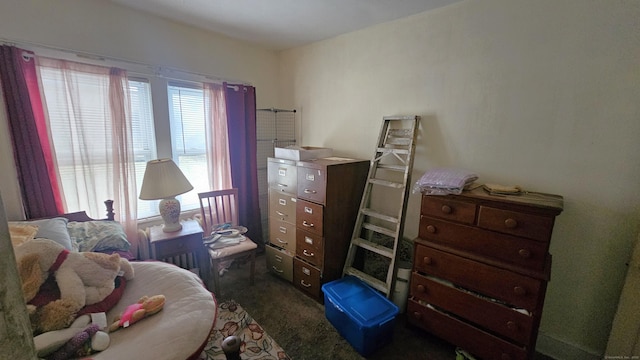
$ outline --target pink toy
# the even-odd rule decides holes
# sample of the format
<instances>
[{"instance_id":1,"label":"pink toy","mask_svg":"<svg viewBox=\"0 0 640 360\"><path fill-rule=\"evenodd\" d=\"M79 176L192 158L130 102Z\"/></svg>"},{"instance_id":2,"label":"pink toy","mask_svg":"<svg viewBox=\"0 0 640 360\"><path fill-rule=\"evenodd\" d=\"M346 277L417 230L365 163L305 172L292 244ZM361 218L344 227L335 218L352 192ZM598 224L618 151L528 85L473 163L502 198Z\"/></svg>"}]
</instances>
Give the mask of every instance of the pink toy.
<instances>
[{"instance_id":1,"label":"pink toy","mask_svg":"<svg viewBox=\"0 0 640 360\"><path fill-rule=\"evenodd\" d=\"M140 299L137 303L128 306L122 314L118 316L109 328L110 332L116 331L121 328L126 328L144 318L157 313L163 308L165 301L165 295L156 295L151 297L145 296Z\"/></svg>"}]
</instances>

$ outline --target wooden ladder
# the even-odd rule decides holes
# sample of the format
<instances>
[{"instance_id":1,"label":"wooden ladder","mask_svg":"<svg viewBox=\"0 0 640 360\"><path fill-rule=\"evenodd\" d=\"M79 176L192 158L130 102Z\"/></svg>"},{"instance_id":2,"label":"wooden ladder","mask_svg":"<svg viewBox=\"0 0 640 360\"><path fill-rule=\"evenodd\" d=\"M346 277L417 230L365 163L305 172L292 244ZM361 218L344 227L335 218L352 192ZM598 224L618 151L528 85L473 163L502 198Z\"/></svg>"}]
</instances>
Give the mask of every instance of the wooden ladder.
<instances>
[{"instance_id":1,"label":"wooden ladder","mask_svg":"<svg viewBox=\"0 0 640 360\"><path fill-rule=\"evenodd\" d=\"M383 123L374 155L371 161L367 181L360 206L343 271L343 276L353 275L391 298L395 284L396 258L399 242L402 238L408 197L410 188L409 183L413 165L419 120L419 116L388 116L383 118ZM366 255L381 258L384 264L389 264L386 274L370 274L366 268Z\"/></svg>"}]
</instances>

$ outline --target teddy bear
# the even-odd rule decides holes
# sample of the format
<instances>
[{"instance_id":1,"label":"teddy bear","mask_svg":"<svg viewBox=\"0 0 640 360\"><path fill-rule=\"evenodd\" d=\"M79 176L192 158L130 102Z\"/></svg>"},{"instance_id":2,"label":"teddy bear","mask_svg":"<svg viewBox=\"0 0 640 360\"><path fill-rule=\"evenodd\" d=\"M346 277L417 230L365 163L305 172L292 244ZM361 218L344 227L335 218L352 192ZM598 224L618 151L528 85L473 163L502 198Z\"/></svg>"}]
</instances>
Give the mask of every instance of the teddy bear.
<instances>
[{"instance_id":1,"label":"teddy bear","mask_svg":"<svg viewBox=\"0 0 640 360\"><path fill-rule=\"evenodd\" d=\"M125 328L137 322L142 319L157 313L164 307L165 299L165 295L156 295L152 296L144 296L138 300L138 302L127 307L124 312L115 318L113 323L109 327L109 331L112 332L116 331L121 328Z\"/></svg>"},{"instance_id":2,"label":"teddy bear","mask_svg":"<svg viewBox=\"0 0 640 360\"><path fill-rule=\"evenodd\" d=\"M53 276L60 291L60 298L36 309L28 305L35 333L57 330L68 327L76 317L76 313L85 306L100 302L114 290L116 276L121 275L127 280L133 279L134 275L133 268L129 262L117 254L110 255L101 253L87 252L71 252L53 240L38 238L26 242L16 247L15 252L19 275L22 282L22 290L26 304L33 299L49 276Z\"/></svg>"}]
</instances>

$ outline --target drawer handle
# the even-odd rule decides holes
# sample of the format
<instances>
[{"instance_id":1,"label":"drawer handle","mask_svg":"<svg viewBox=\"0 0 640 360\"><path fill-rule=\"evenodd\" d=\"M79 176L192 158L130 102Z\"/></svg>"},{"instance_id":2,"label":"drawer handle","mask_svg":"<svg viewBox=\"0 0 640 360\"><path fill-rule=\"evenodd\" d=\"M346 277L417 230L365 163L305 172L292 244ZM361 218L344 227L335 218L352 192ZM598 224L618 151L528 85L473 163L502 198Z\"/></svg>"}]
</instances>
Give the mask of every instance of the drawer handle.
<instances>
[{"instance_id":1,"label":"drawer handle","mask_svg":"<svg viewBox=\"0 0 640 360\"><path fill-rule=\"evenodd\" d=\"M446 214L451 214L452 210L452 208L451 207L447 205L444 205L441 207L441 211Z\"/></svg>"},{"instance_id":2,"label":"drawer handle","mask_svg":"<svg viewBox=\"0 0 640 360\"><path fill-rule=\"evenodd\" d=\"M505 226L510 229L516 228L518 225L517 221L515 219L509 218L504 221Z\"/></svg>"},{"instance_id":3,"label":"drawer handle","mask_svg":"<svg viewBox=\"0 0 640 360\"><path fill-rule=\"evenodd\" d=\"M518 328L517 324L513 321L508 321L506 324L507 328L512 331L516 331Z\"/></svg>"},{"instance_id":4,"label":"drawer handle","mask_svg":"<svg viewBox=\"0 0 640 360\"><path fill-rule=\"evenodd\" d=\"M413 316L414 318L419 320L420 319L422 318L422 314L421 313L416 311L417 312L413 312Z\"/></svg>"},{"instance_id":5,"label":"drawer handle","mask_svg":"<svg viewBox=\"0 0 640 360\"><path fill-rule=\"evenodd\" d=\"M281 212L276 210L277 211L275 211L278 216L284 217L287 215Z\"/></svg>"},{"instance_id":6,"label":"drawer handle","mask_svg":"<svg viewBox=\"0 0 640 360\"><path fill-rule=\"evenodd\" d=\"M430 257L426 256L423 259L423 264L428 265L432 263L432 259Z\"/></svg>"},{"instance_id":7,"label":"drawer handle","mask_svg":"<svg viewBox=\"0 0 640 360\"><path fill-rule=\"evenodd\" d=\"M283 187L282 188L288 187L288 185L280 183L277 183L278 188L279 187Z\"/></svg>"},{"instance_id":8,"label":"drawer handle","mask_svg":"<svg viewBox=\"0 0 640 360\"><path fill-rule=\"evenodd\" d=\"M281 262L282 262L282 258L283 259L281 256L277 255L274 256L274 257L276 261Z\"/></svg>"},{"instance_id":9,"label":"drawer handle","mask_svg":"<svg viewBox=\"0 0 640 360\"><path fill-rule=\"evenodd\" d=\"M431 233L432 234L436 233L436 227L432 225L428 225L426 228L427 232Z\"/></svg>"},{"instance_id":10,"label":"drawer handle","mask_svg":"<svg viewBox=\"0 0 640 360\"><path fill-rule=\"evenodd\" d=\"M302 286L303 286L308 288L312 286L311 284L308 284L303 281L305 280L301 280L300 282Z\"/></svg>"},{"instance_id":11,"label":"drawer handle","mask_svg":"<svg viewBox=\"0 0 640 360\"><path fill-rule=\"evenodd\" d=\"M531 254L530 250L526 249L523 248L518 251L518 253L521 257L526 259L530 258Z\"/></svg>"},{"instance_id":12,"label":"drawer handle","mask_svg":"<svg viewBox=\"0 0 640 360\"><path fill-rule=\"evenodd\" d=\"M280 238L276 238L277 241L282 244L288 244L288 242L286 241L281 240Z\"/></svg>"},{"instance_id":13,"label":"drawer handle","mask_svg":"<svg viewBox=\"0 0 640 360\"><path fill-rule=\"evenodd\" d=\"M426 289L424 285L421 284L417 286L417 288L418 292L423 293L427 292L426 291Z\"/></svg>"},{"instance_id":14,"label":"drawer handle","mask_svg":"<svg viewBox=\"0 0 640 360\"><path fill-rule=\"evenodd\" d=\"M304 249L303 252L304 255L308 257L314 257L315 255L315 254L311 252L312 253L307 252L307 249Z\"/></svg>"},{"instance_id":15,"label":"drawer handle","mask_svg":"<svg viewBox=\"0 0 640 360\"><path fill-rule=\"evenodd\" d=\"M284 271L285 270L281 270L277 268L274 266L272 266L272 269L277 273L283 273Z\"/></svg>"},{"instance_id":16,"label":"drawer handle","mask_svg":"<svg viewBox=\"0 0 640 360\"><path fill-rule=\"evenodd\" d=\"M310 189L304 189L304 193L309 194L316 194L317 192L317 191Z\"/></svg>"},{"instance_id":17,"label":"drawer handle","mask_svg":"<svg viewBox=\"0 0 640 360\"><path fill-rule=\"evenodd\" d=\"M514 290L514 293L521 296L526 294L526 289L524 287L520 286L515 286L513 290Z\"/></svg>"},{"instance_id":18,"label":"drawer handle","mask_svg":"<svg viewBox=\"0 0 640 360\"><path fill-rule=\"evenodd\" d=\"M306 227L314 227L314 224L313 223L309 223L305 220L303 220L302 225Z\"/></svg>"}]
</instances>

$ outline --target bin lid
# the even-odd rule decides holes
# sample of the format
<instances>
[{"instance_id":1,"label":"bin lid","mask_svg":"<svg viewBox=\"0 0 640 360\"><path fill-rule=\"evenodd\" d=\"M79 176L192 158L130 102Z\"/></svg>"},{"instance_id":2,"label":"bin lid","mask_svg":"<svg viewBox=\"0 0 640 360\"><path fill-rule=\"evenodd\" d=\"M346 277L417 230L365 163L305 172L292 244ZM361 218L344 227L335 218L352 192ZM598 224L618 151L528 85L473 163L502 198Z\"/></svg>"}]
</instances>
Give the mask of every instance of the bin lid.
<instances>
[{"instance_id":1,"label":"bin lid","mask_svg":"<svg viewBox=\"0 0 640 360\"><path fill-rule=\"evenodd\" d=\"M398 313L399 309L396 305L374 289L359 279L353 276L346 276L346 277L327 283L322 286L323 291L335 305L340 307L343 310L362 327L369 327L383 323L390 319L394 318Z\"/></svg>"}]
</instances>

